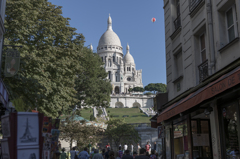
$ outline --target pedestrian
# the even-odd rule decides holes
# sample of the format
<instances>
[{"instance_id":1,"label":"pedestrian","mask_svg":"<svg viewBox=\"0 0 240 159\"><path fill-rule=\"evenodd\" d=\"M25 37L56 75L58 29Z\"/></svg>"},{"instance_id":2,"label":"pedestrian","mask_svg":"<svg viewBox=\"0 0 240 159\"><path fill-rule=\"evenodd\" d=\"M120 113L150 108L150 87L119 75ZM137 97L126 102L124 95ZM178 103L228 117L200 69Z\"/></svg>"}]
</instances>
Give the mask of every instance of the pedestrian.
<instances>
[{"instance_id":1,"label":"pedestrian","mask_svg":"<svg viewBox=\"0 0 240 159\"><path fill-rule=\"evenodd\" d=\"M146 152L146 156L149 157L150 157L150 156L149 152Z\"/></svg>"},{"instance_id":2,"label":"pedestrian","mask_svg":"<svg viewBox=\"0 0 240 159\"><path fill-rule=\"evenodd\" d=\"M150 158L146 156L146 151L143 147L142 149L141 147L139 156L136 156L135 159L148 159Z\"/></svg>"},{"instance_id":3,"label":"pedestrian","mask_svg":"<svg viewBox=\"0 0 240 159\"><path fill-rule=\"evenodd\" d=\"M110 144L109 142L106 146L106 151L109 147L110 149Z\"/></svg>"},{"instance_id":4,"label":"pedestrian","mask_svg":"<svg viewBox=\"0 0 240 159\"><path fill-rule=\"evenodd\" d=\"M123 155L123 152L119 146L119 148L118 155L121 159Z\"/></svg>"},{"instance_id":5,"label":"pedestrian","mask_svg":"<svg viewBox=\"0 0 240 159\"><path fill-rule=\"evenodd\" d=\"M133 159L135 159L136 155L137 157L137 152L133 152Z\"/></svg>"},{"instance_id":6,"label":"pedestrian","mask_svg":"<svg viewBox=\"0 0 240 159\"><path fill-rule=\"evenodd\" d=\"M109 156L110 148L111 147L107 148L107 152L105 154L105 159L109 159Z\"/></svg>"},{"instance_id":7,"label":"pedestrian","mask_svg":"<svg viewBox=\"0 0 240 159\"><path fill-rule=\"evenodd\" d=\"M155 153L157 150L157 145L155 141L154 143L154 147Z\"/></svg>"},{"instance_id":8,"label":"pedestrian","mask_svg":"<svg viewBox=\"0 0 240 159\"><path fill-rule=\"evenodd\" d=\"M71 151L70 150L71 159L75 159L75 156L78 156L78 152L76 151L76 147L73 147Z\"/></svg>"},{"instance_id":9,"label":"pedestrian","mask_svg":"<svg viewBox=\"0 0 240 159\"><path fill-rule=\"evenodd\" d=\"M90 142L88 146L89 149L89 153L91 153L92 149L91 151L92 147L91 143Z\"/></svg>"},{"instance_id":10,"label":"pedestrian","mask_svg":"<svg viewBox=\"0 0 240 159\"><path fill-rule=\"evenodd\" d=\"M93 157L91 158L94 159L104 159L102 155L103 154L99 154L99 150L97 149L95 149L95 152Z\"/></svg>"},{"instance_id":11,"label":"pedestrian","mask_svg":"<svg viewBox=\"0 0 240 159\"><path fill-rule=\"evenodd\" d=\"M105 159L105 149L102 149L102 157Z\"/></svg>"},{"instance_id":12,"label":"pedestrian","mask_svg":"<svg viewBox=\"0 0 240 159\"><path fill-rule=\"evenodd\" d=\"M139 142L137 145L137 151L138 155L141 153L139 152L141 148Z\"/></svg>"},{"instance_id":13,"label":"pedestrian","mask_svg":"<svg viewBox=\"0 0 240 159\"><path fill-rule=\"evenodd\" d=\"M63 148L62 151L60 158L61 159L67 159L68 158L66 153L65 152L65 148Z\"/></svg>"},{"instance_id":14,"label":"pedestrian","mask_svg":"<svg viewBox=\"0 0 240 159\"><path fill-rule=\"evenodd\" d=\"M150 141L148 141L149 145L149 151L148 151L150 155L151 153L151 145Z\"/></svg>"},{"instance_id":15,"label":"pedestrian","mask_svg":"<svg viewBox=\"0 0 240 159\"><path fill-rule=\"evenodd\" d=\"M150 159L157 159L156 155L155 154L155 150L153 148L151 151Z\"/></svg>"},{"instance_id":16,"label":"pedestrian","mask_svg":"<svg viewBox=\"0 0 240 159\"><path fill-rule=\"evenodd\" d=\"M92 159L93 157L97 152L97 149L95 149L93 153L89 156L91 156Z\"/></svg>"},{"instance_id":17,"label":"pedestrian","mask_svg":"<svg viewBox=\"0 0 240 159\"><path fill-rule=\"evenodd\" d=\"M128 150L126 150L125 153L126 155L123 156L122 159L133 159L133 156L130 155L130 151Z\"/></svg>"},{"instance_id":18,"label":"pedestrian","mask_svg":"<svg viewBox=\"0 0 240 159\"><path fill-rule=\"evenodd\" d=\"M80 152L78 156L79 159L89 159L89 155L87 151L88 151L88 148L86 147L85 146L84 151Z\"/></svg>"},{"instance_id":19,"label":"pedestrian","mask_svg":"<svg viewBox=\"0 0 240 159\"><path fill-rule=\"evenodd\" d=\"M133 155L133 147L134 147L132 143L131 146L131 151L130 155Z\"/></svg>"},{"instance_id":20,"label":"pedestrian","mask_svg":"<svg viewBox=\"0 0 240 159\"><path fill-rule=\"evenodd\" d=\"M146 152L149 152L150 146L149 147L149 142L147 142L147 144L145 146Z\"/></svg>"},{"instance_id":21,"label":"pedestrian","mask_svg":"<svg viewBox=\"0 0 240 159\"><path fill-rule=\"evenodd\" d=\"M126 151L128 147L126 143L125 142L124 149L123 153L125 153L125 151Z\"/></svg>"},{"instance_id":22,"label":"pedestrian","mask_svg":"<svg viewBox=\"0 0 240 159\"><path fill-rule=\"evenodd\" d=\"M114 151L110 151L109 154L109 159L115 159L114 155Z\"/></svg>"},{"instance_id":23,"label":"pedestrian","mask_svg":"<svg viewBox=\"0 0 240 159\"><path fill-rule=\"evenodd\" d=\"M95 149L96 148L92 147L92 151L90 152L90 156L94 153Z\"/></svg>"},{"instance_id":24,"label":"pedestrian","mask_svg":"<svg viewBox=\"0 0 240 159\"><path fill-rule=\"evenodd\" d=\"M122 149L121 143L120 142L119 148Z\"/></svg>"},{"instance_id":25,"label":"pedestrian","mask_svg":"<svg viewBox=\"0 0 240 159\"><path fill-rule=\"evenodd\" d=\"M117 151L116 154L116 158L114 159L121 159L121 157L119 157L119 151Z\"/></svg>"}]
</instances>

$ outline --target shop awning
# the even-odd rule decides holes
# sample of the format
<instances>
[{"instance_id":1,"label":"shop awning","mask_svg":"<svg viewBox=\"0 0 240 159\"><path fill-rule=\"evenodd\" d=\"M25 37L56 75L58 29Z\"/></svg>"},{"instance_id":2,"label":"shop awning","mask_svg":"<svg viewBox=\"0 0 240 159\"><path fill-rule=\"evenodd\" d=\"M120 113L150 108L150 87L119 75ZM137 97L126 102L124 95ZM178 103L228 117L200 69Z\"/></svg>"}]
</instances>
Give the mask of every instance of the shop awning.
<instances>
[{"instance_id":1,"label":"shop awning","mask_svg":"<svg viewBox=\"0 0 240 159\"><path fill-rule=\"evenodd\" d=\"M214 81L196 91L190 94L186 97L173 104L168 107L159 115L157 119L157 123L161 122L170 118L193 107L199 104L205 100L209 99L217 95L230 88L231 88L240 83L240 66L238 67Z\"/></svg>"}]
</instances>

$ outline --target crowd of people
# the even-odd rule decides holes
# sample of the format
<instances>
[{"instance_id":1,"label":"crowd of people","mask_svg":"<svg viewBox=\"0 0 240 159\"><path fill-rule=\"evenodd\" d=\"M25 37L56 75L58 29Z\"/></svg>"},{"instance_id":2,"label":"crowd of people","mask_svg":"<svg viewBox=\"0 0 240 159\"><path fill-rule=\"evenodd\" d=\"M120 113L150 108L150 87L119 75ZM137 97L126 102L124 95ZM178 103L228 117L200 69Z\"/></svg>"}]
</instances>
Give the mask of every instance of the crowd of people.
<instances>
[{"instance_id":1,"label":"crowd of people","mask_svg":"<svg viewBox=\"0 0 240 159\"><path fill-rule=\"evenodd\" d=\"M121 143L120 146L119 144L118 151L113 151L109 143L105 146L105 148L101 150L101 152L98 151L100 150L93 148L92 147L89 153L89 148L85 147L84 150L79 153L79 151L77 151L75 147L70 151L71 159L160 159L160 156L156 153L156 149L155 145L152 150L151 148L151 144L148 142L145 146L145 148L141 148L139 144L138 143L137 150L138 151L134 151L134 147L132 143L130 146L130 147L125 143L123 147L122 147ZM61 158L59 159L65 159L67 158L64 151L62 151Z\"/></svg>"}]
</instances>

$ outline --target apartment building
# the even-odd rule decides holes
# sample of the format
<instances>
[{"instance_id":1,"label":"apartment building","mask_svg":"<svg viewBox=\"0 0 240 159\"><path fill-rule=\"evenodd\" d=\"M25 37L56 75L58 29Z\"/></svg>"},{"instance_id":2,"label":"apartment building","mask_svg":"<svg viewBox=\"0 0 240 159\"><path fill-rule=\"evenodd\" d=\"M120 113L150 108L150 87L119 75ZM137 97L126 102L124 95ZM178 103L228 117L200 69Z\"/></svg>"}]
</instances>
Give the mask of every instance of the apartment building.
<instances>
[{"instance_id":1,"label":"apartment building","mask_svg":"<svg viewBox=\"0 0 240 159\"><path fill-rule=\"evenodd\" d=\"M240 20L240 0L163 0L164 5L166 56L167 88L168 90L166 103L158 102L157 107L159 114L151 119L152 127L158 127L159 136L162 140L163 148L162 147L163 158L170 159L222 159L240 158L239 151L240 147L240 113L239 108L240 100L240 44L239 37L240 27L238 23Z\"/></svg>"}]
</instances>

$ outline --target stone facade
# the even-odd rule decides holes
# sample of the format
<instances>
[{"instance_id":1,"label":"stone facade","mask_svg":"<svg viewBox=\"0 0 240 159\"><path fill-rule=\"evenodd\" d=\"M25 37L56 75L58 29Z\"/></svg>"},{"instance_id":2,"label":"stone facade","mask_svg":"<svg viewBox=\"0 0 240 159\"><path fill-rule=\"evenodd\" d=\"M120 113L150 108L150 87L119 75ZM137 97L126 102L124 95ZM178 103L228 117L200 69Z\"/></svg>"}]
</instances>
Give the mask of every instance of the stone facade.
<instances>
[{"instance_id":1,"label":"stone facade","mask_svg":"<svg viewBox=\"0 0 240 159\"><path fill-rule=\"evenodd\" d=\"M117 34L113 31L112 26L112 20L109 14L108 22L108 27L105 33L101 37L97 48L97 52L100 57L105 64L104 67L108 73L108 77L111 81L112 87L112 93L111 98L110 107L114 108L117 107L153 107L153 96L135 95L130 94L128 90L130 88L139 87L143 87L142 80L142 70L136 70L135 62L133 57L130 53L130 48L128 43L126 49L126 53L127 54L123 55L123 49L121 45L121 42Z\"/></svg>"}]
</instances>

